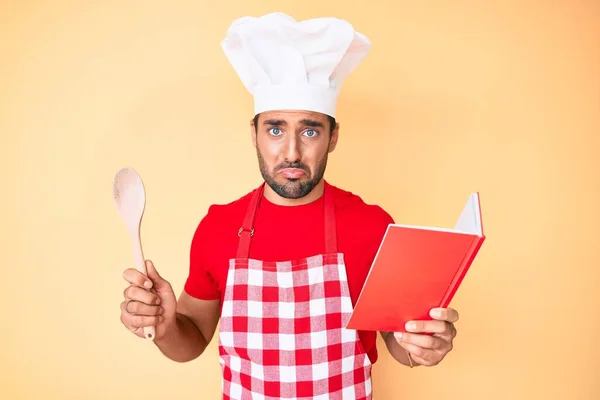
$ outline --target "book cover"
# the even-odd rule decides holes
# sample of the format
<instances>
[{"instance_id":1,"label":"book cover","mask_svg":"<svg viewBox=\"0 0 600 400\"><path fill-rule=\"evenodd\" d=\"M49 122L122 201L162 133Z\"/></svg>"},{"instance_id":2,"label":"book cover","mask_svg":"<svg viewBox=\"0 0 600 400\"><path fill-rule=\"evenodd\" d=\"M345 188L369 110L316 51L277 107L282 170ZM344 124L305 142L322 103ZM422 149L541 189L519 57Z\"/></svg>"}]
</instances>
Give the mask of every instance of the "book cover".
<instances>
[{"instance_id":1,"label":"book cover","mask_svg":"<svg viewBox=\"0 0 600 400\"><path fill-rule=\"evenodd\" d=\"M430 320L429 311L437 307L448 307L474 260L485 238L482 221L479 192L471 194L454 228L445 228L390 224L387 229L347 325L349 329L373 331L405 332L405 323L410 320Z\"/></svg>"}]
</instances>

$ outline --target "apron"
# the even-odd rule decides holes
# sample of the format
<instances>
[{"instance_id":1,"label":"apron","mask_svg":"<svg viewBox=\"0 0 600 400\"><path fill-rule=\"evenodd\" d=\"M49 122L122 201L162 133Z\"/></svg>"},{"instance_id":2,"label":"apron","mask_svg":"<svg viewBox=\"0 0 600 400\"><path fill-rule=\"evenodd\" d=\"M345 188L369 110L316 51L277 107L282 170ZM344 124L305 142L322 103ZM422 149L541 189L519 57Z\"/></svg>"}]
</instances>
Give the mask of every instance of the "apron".
<instances>
[{"instance_id":1,"label":"apron","mask_svg":"<svg viewBox=\"0 0 600 400\"><path fill-rule=\"evenodd\" d=\"M230 260L219 331L219 359L222 370L222 387L223 399L243 400L250 399L274 400L279 399L368 400L372 399L371 363L359 339L357 331L345 329L346 324L353 309L350 296L343 254L337 252L336 225L331 189L326 186L324 197L326 253L302 259L270 262L248 258L251 238L254 234L253 222L264 191L264 182L252 196L242 227L238 233L240 237L236 258Z\"/></svg>"}]
</instances>

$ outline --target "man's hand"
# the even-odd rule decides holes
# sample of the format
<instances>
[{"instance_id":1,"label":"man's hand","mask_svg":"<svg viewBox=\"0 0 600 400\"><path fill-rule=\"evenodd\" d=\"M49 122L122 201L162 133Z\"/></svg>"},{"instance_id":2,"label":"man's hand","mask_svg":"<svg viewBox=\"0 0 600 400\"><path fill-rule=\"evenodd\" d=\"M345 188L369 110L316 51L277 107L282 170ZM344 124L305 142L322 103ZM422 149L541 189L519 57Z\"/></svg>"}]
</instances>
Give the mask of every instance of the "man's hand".
<instances>
[{"instance_id":1,"label":"man's hand","mask_svg":"<svg viewBox=\"0 0 600 400\"><path fill-rule=\"evenodd\" d=\"M424 366L434 366L440 363L444 358L453 348L453 340L457 333L454 323L458 321L459 317L456 310L449 308L435 308L430 311L430 315L434 320L420 320L407 322L406 327L407 333L394 333L394 336L399 345L409 352L413 360L417 363Z\"/></svg>"},{"instance_id":2,"label":"man's hand","mask_svg":"<svg viewBox=\"0 0 600 400\"><path fill-rule=\"evenodd\" d=\"M130 284L124 291L124 300L121 304L121 321L124 326L139 337L144 338L143 327L150 326L155 326L155 340L162 339L167 329L175 323L177 304L176 298L170 283L161 277L150 260L146 260L147 277L133 268L126 269L122 277Z\"/></svg>"}]
</instances>

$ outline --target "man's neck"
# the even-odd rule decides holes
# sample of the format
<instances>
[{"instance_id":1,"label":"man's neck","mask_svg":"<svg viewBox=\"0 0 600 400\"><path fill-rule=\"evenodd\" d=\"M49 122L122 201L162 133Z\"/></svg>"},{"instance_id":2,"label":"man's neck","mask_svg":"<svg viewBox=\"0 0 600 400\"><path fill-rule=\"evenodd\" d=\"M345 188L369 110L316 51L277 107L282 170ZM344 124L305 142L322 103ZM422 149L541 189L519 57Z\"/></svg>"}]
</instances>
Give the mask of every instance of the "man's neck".
<instances>
[{"instance_id":1,"label":"man's neck","mask_svg":"<svg viewBox=\"0 0 600 400\"><path fill-rule=\"evenodd\" d=\"M322 179L313 189L310 193L305 196L301 198L295 199L289 199L282 197L272 190L272 188L267 184L265 184L264 191L264 195L267 200L274 204L284 206L295 206L304 205L312 202L317 200L323 195L324 191L324 179Z\"/></svg>"}]
</instances>

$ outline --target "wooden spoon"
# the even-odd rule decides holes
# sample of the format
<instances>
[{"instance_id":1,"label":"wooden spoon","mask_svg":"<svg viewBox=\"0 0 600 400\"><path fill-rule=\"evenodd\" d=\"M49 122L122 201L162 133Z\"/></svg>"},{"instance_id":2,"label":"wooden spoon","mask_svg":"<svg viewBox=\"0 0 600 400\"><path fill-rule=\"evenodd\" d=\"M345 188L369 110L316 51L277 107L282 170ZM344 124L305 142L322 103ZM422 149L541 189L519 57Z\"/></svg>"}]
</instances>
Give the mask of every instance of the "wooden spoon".
<instances>
[{"instance_id":1,"label":"wooden spoon","mask_svg":"<svg viewBox=\"0 0 600 400\"><path fill-rule=\"evenodd\" d=\"M145 207L145 191L143 183L137 172L131 168L122 168L116 173L113 183L113 198L121 217L124 221L131 237L133 246L134 264L137 270L147 276L147 273L142 249L140 229ZM147 339L154 340L155 332L154 327L143 327L144 335Z\"/></svg>"}]
</instances>

